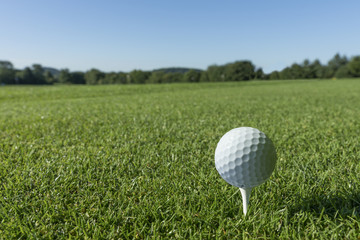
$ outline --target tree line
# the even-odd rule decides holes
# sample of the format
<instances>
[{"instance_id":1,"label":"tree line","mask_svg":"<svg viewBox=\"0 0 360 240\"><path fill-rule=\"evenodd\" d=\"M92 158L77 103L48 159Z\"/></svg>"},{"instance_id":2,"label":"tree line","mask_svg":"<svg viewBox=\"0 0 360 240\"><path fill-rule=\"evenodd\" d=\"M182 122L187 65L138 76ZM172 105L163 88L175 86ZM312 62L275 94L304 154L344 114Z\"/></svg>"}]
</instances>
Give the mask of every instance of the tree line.
<instances>
[{"instance_id":1,"label":"tree line","mask_svg":"<svg viewBox=\"0 0 360 240\"><path fill-rule=\"evenodd\" d=\"M92 69L85 72L78 71L72 72L67 69L58 70L53 71L38 64L34 64L30 67L20 70L14 68L12 63L8 61L0 61L0 84L88 84L92 85L99 84L134 84L157 83L192 82L210 82L229 81L266 80L297 79L314 79L343 78L360 77L360 56L355 56L351 58L337 54L324 65L318 60L311 61L307 59L300 63L295 63L287 67L280 71L275 71L265 74L261 68L257 68L251 61L238 61L222 65L211 65L205 71L194 69L178 69L174 68L168 69L162 69L151 71L134 70L130 72L103 72L97 69Z\"/></svg>"}]
</instances>

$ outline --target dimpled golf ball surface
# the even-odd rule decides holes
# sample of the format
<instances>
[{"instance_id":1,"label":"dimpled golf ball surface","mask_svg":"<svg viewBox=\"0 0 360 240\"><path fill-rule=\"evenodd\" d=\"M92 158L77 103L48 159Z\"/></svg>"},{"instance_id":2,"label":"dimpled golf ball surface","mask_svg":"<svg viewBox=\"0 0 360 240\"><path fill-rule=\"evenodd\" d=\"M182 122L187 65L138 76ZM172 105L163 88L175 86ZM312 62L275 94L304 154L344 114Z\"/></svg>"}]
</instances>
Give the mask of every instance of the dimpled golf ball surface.
<instances>
[{"instance_id":1,"label":"dimpled golf ball surface","mask_svg":"<svg viewBox=\"0 0 360 240\"><path fill-rule=\"evenodd\" d=\"M251 188L259 185L268 179L274 170L276 162L276 154L274 146L271 140L262 132L257 129L249 127L242 127L229 130L220 140L215 151L215 166L222 178L230 184L242 188Z\"/></svg>"}]
</instances>

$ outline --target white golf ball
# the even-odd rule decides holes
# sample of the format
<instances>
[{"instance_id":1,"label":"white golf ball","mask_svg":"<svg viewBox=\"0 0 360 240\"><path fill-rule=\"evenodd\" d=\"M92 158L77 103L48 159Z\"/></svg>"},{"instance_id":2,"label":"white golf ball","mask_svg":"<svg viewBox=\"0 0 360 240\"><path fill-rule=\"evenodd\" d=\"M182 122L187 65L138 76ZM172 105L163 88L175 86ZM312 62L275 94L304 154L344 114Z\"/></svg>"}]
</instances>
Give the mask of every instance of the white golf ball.
<instances>
[{"instance_id":1,"label":"white golf ball","mask_svg":"<svg viewBox=\"0 0 360 240\"><path fill-rule=\"evenodd\" d=\"M241 127L230 130L222 137L217 145L215 152L215 165L218 172L225 181L234 186L241 188L252 188L259 185L268 179L274 170L277 158L275 148L271 140L262 132L257 129L249 127Z\"/></svg>"}]
</instances>

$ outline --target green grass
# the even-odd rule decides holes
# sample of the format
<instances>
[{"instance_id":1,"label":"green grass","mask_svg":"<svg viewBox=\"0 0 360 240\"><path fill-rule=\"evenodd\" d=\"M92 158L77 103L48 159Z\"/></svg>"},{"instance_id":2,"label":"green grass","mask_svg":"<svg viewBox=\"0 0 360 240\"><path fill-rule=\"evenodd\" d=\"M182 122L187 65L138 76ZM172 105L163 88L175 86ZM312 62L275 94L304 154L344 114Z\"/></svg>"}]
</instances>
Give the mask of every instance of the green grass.
<instances>
[{"instance_id":1,"label":"green grass","mask_svg":"<svg viewBox=\"0 0 360 240\"><path fill-rule=\"evenodd\" d=\"M0 87L0 239L165 239L171 238L188 239L240 239L355 239L360 238L360 80L304 81L291 81L123 86L88 86ZM214 153L217 142L226 131L239 126L252 126L266 133L274 141L278 156L276 169L270 180L253 190L248 215L243 217L241 195L238 189L226 183L218 174L214 165Z\"/></svg>"}]
</instances>

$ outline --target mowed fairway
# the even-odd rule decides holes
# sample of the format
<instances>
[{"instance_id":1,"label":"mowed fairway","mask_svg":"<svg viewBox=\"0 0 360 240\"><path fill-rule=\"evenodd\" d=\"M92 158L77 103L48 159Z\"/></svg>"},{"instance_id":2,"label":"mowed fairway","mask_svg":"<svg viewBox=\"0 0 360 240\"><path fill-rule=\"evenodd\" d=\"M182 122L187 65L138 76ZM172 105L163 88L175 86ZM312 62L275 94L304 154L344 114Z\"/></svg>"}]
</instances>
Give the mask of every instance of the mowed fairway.
<instances>
[{"instance_id":1,"label":"mowed fairway","mask_svg":"<svg viewBox=\"0 0 360 240\"><path fill-rule=\"evenodd\" d=\"M0 87L0 239L65 239L69 238L92 239L166 239L170 238L221 239L257 238L262 239L358 239L360 235L360 80L277 81L189 84L141 85L14 87ZM245 218L242 212L241 192L221 179L214 166L214 151L221 136L229 130L240 126L255 127L266 133L274 142L278 156L277 166L270 180L253 190L250 200L250 208Z\"/></svg>"}]
</instances>

